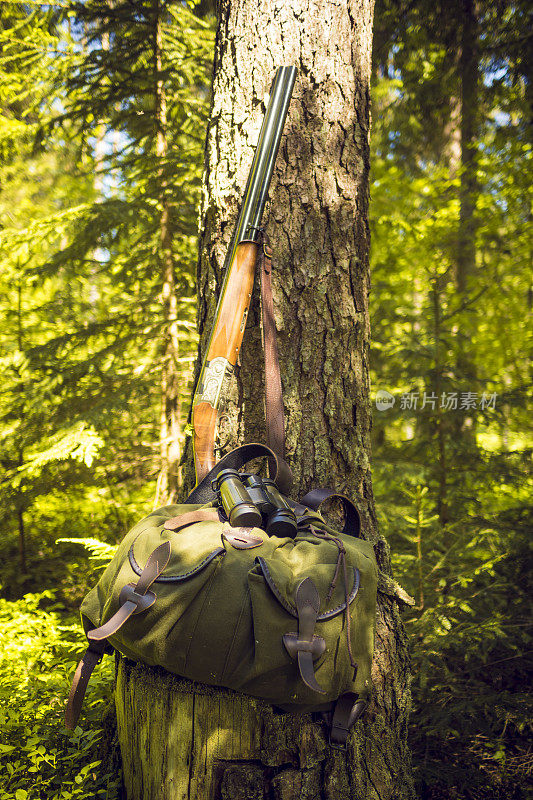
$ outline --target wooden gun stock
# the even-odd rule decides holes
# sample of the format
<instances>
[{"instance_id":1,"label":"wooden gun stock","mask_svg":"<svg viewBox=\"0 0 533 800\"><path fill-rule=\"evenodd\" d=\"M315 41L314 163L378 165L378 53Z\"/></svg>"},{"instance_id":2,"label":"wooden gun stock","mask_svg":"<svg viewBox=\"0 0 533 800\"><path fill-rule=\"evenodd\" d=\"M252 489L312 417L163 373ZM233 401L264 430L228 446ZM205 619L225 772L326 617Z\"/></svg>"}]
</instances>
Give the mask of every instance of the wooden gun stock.
<instances>
[{"instance_id":1,"label":"wooden gun stock","mask_svg":"<svg viewBox=\"0 0 533 800\"><path fill-rule=\"evenodd\" d=\"M214 447L218 400L226 370L235 368L244 333L253 286L258 245L254 242L243 242L237 246L228 281L219 300L216 319L198 386L193 402L192 416L193 430L193 441L197 482L203 479L215 464Z\"/></svg>"}]
</instances>

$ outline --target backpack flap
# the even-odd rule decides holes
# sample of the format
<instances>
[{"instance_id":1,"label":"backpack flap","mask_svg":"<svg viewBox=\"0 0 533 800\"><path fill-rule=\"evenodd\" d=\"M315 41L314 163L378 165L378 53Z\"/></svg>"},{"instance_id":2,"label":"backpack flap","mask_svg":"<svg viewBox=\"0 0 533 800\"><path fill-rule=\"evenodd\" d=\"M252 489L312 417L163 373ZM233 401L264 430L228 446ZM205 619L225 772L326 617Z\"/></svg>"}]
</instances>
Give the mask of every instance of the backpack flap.
<instances>
[{"instance_id":1,"label":"backpack flap","mask_svg":"<svg viewBox=\"0 0 533 800\"><path fill-rule=\"evenodd\" d=\"M285 710L311 710L319 705L336 700L342 692L352 691L362 698L368 698L370 691L370 677L377 582L377 569L371 544L348 536L340 536L345 548L347 583L345 588L343 570L338 569L338 548L331 542L300 535L294 540L280 540L277 548L270 539L271 552L257 551L255 566L247 575L252 605L255 667L248 681L240 686L241 690L264 697ZM349 623L346 616L346 593L348 598ZM294 661L294 667L287 666L287 657Z\"/></svg>"},{"instance_id":2,"label":"backpack flap","mask_svg":"<svg viewBox=\"0 0 533 800\"><path fill-rule=\"evenodd\" d=\"M113 570L111 564L96 588L97 596L88 595L82 606L82 613L91 619L91 605L101 601L101 617L98 624L105 629L109 621L127 613L127 605L131 600L128 594L142 577L159 547L165 544L170 548L168 561L150 586L154 601L143 613L131 614L118 629L112 626L108 633L110 643L124 655L151 665L159 664L174 672L179 670L180 653L169 654L166 638L182 617L190 616L202 591L225 552L221 537L222 526L215 511L211 510L212 519L201 518L189 519L188 526L177 529L164 527L171 515L152 519L150 527L144 528L125 548L121 545L115 557L121 562ZM176 663L169 662L174 657ZM191 518L193 513L186 512Z\"/></svg>"}]
</instances>

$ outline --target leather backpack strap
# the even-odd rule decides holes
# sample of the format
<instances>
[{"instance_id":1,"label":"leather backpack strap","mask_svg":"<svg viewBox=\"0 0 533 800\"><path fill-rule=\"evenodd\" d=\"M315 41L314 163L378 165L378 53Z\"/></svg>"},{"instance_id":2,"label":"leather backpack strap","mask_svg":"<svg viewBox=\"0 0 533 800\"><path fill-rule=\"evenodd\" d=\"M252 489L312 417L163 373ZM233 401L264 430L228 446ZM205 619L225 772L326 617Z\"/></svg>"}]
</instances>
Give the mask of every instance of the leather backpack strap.
<instances>
[{"instance_id":1,"label":"leather backpack strap","mask_svg":"<svg viewBox=\"0 0 533 800\"><path fill-rule=\"evenodd\" d=\"M220 520L220 517L218 511L214 509L198 509L166 520L163 526L165 530L180 531L182 529L198 522L216 522Z\"/></svg>"},{"instance_id":2,"label":"leather backpack strap","mask_svg":"<svg viewBox=\"0 0 533 800\"><path fill-rule=\"evenodd\" d=\"M288 633L282 636L283 642L290 656L297 659L298 666L302 680L309 688L318 693L325 694L325 690L318 684L314 671L313 660L323 654L326 648L326 640L314 634L315 627L320 609L320 598L319 593L312 579L307 576L298 586L295 593L296 608L298 615L298 634Z\"/></svg>"},{"instance_id":3,"label":"leather backpack strap","mask_svg":"<svg viewBox=\"0 0 533 800\"><path fill-rule=\"evenodd\" d=\"M293 479L292 473L287 463L282 459L271 449L265 445L257 443L250 443L239 447L222 457L204 479L196 486L185 500L185 504L197 504L211 502L216 498L216 494L212 487L212 482L221 471L228 468L238 470L253 459L267 456L269 464L270 476L283 494L289 494Z\"/></svg>"},{"instance_id":4,"label":"leather backpack strap","mask_svg":"<svg viewBox=\"0 0 533 800\"><path fill-rule=\"evenodd\" d=\"M106 639L98 641L90 642L88 647L78 665L73 679L69 695L65 712L65 727L70 730L74 730L80 715L83 702L88 684L95 667L101 660L104 654L107 643Z\"/></svg>"},{"instance_id":5,"label":"leather backpack strap","mask_svg":"<svg viewBox=\"0 0 533 800\"><path fill-rule=\"evenodd\" d=\"M357 720L362 714L367 706L366 700L360 700L358 694L351 692L347 692L340 696L336 702L331 720L330 733L330 743L332 747L343 750L346 748L348 736L351 729Z\"/></svg>"},{"instance_id":6,"label":"leather backpack strap","mask_svg":"<svg viewBox=\"0 0 533 800\"><path fill-rule=\"evenodd\" d=\"M93 670L102 658L108 644L107 637L115 633L133 614L140 613L153 605L156 598L154 593L149 591L150 587L163 571L169 560L171 547L168 541L157 547L150 555L137 583L124 585L119 599L120 605L119 609L111 619L104 625L87 633L89 645L77 667L70 690L65 713L65 726L70 730L74 729L78 720L88 684Z\"/></svg>"},{"instance_id":7,"label":"leather backpack strap","mask_svg":"<svg viewBox=\"0 0 533 800\"><path fill-rule=\"evenodd\" d=\"M360 516L357 508L349 498L329 488L313 489L305 495L300 501L299 506L304 506L317 512L324 501L335 497L340 499L343 504L345 515L345 521L342 533L354 536L359 538L361 525L360 520Z\"/></svg>"},{"instance_id":8,"label":"leather backpack strap","mask_svg":"<svg viewBox=\"0 0 533 800\"><path fill-rule=\"evenodd\" d=\"M165 541L151 553L136 584L127 584L123 587L119 597L120 606L116 613L102 626L88 631L87 638L91 641L104 640L116 633L132 615L142 613L153 605L156 599L155 593L149 590L157 578L161 575L169 561L171 552L171 546L169 541Z\"/></svg>"},{"instance_id":9,"label":"leather backpack strap","mask_svg":"<svg viewBox=\"0 0 533 800\"><path fill-rule=\"evenodd\" d=\"M261 242L258 252L258 261L261 280L261 314L263 333L263 339L265 370L265 401L266 435L267 444L280 458L285 459L285 427L282 389L274 314L271 279L272 263L272 250L266 233L263 229Z\"/></svg>"}]
</instances>

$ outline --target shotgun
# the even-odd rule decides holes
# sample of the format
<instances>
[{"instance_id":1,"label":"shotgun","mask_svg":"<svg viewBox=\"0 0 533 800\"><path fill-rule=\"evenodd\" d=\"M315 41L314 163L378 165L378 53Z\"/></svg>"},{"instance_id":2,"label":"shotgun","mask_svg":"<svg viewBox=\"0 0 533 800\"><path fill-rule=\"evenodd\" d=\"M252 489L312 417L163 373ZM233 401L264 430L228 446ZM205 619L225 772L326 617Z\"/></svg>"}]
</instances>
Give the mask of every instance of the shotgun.
<instances>
[{"instance_id":1,"label":"shotgun","mask_svg":"<svg viewBox=\"0 0 533 800\"><path fill-rule=\"evenodd\" d=\"M269 102L262 125L243 200L224 263L225 275L206 352L192 402L193 445L197 485L215 465L214 448L218 406L223 382L226 374L233 372L242 341L253 287L256 258L261 237L261 221L296 75L296 67L284 66L278 68L271 89Z\"/></svg>"}]
</instances>

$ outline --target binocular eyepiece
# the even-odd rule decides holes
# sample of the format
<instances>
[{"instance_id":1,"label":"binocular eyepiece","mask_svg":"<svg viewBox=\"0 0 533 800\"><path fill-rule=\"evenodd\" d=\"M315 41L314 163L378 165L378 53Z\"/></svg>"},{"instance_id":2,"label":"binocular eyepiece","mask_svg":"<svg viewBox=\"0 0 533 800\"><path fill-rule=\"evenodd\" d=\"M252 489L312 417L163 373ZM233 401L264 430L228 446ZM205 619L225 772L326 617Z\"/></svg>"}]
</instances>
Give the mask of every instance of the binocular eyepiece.
<instances>
[{"instance_id":1,"label":"binocular eyepiece","mask_svg":"<svg viewBox=\"0 0 533 800\"><path fill-rule=\"evenodd\" d=\"M270 535L281 537L294 537L297 532L297 524L294 512L271 479L262 479L255 475L241 473L231 469L227 469L220 472L212 483L213 490L216 491L224 512L232 527L261 527Z\"/></svg>"}]
</instances>

